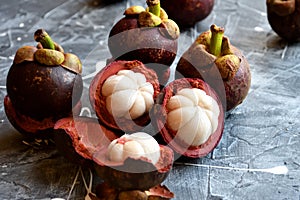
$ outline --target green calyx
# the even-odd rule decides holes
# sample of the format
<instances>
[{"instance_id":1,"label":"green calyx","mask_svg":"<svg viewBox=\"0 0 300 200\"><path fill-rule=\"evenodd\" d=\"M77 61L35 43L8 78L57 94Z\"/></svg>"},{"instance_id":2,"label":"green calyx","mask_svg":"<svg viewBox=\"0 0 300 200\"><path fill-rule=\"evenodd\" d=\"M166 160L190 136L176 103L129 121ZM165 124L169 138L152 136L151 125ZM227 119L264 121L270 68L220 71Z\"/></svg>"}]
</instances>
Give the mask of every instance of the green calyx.
<instances>
[{"instance_id":1,"label":"green calyx","mask_svg":"<svg viewBox=\"0 0 300 200\"><path fill-rule=\"evenodd\" d=\"M219 70L221 76L224 81L226 81L230 80L234 77L240 66L241 60L238 56L234 54L233 50L232 50L230 42L228 38L224 36L224 28L219 27L213 24L210 28L210 30L203 33L198 36L195 42L198 45L202 45L206 48L202 48L202 51L206 51L210 53L211 55L215 57L214 63L215 63Z\"/></svg>"},{"instance_id":2,"label":"green calyx","mask_svg":"<svg viewBox=\"0 0 300 200\"><path fill-rule=\"evenodd\" d=\"M147 0L146 2L148 6L149 10L149 12L153 13L155 15L160 17L161 6L160 5L160 0Z\"/></svg>"},{"instance_id":3,"label":"green calyx","mask_svg":"<svg viewBox=\"0 0 300 200\"><path fill-rule=\"evenodd\" d=\"M222 42L224 33L224 28L220 27L217 27L217 26L213 24L210 28L211 34L210 44L210 48L209 49L212 54L218 57L221 55L222 46Z\"/></svg>"},{"instance_id":4,"label":"green calyx","mask_svg":"<svg viewBox=\"0 0 300 200\"><path fill-rule=\"evenodd\" d=\"M53 41L46 31L43 29L39 29L34 33L34 37L35 41L40 42L43 48L48 49L50 49L55 50L55 46Z\"/></svg>"}]
</instances>

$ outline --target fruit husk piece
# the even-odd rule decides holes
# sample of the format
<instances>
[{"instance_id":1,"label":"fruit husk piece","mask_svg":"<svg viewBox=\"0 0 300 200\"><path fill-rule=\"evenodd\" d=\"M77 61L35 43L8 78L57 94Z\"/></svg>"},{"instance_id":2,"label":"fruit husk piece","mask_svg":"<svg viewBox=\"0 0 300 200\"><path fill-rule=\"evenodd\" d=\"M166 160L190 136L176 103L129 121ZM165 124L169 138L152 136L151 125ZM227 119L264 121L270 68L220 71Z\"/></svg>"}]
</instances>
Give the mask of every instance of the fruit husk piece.
<instances>
[{"instance_id":1,"label":"fruit husk piece","mask_svg":"<svg viewBox=\"0 0 300 200\"><path fill-rule=\"evenodd\" d=\"M207 31L202 33L182 56L177 63L176 72L176 77L179 78L185 77L190 78L201 78L211 86L218 94L226 111L231 110L243 102L247 95L251 84L251 74L249 64L246 58L238 48L230 44L228 37L223 37L221 55L218 57L210 53L209 50L211 32Z\"/></svg>"},{"instance_id":2,"label":"fruit husk piece","mask_svg":"<svg viewBox=\"0 0 300 200\"><path fill-rule=\"evenodd\" d=\"M209 153L217 146L222 136L224 127L224 113L221 101L215 91L206 83L203 80L195 78L180 78L182 79L177 79L168 84L161 92L156 101L156 103L151 111L151 122L157 132L161 134L165 142L175 151L181 155L186 157L197 158L206 156ZM177 134L166 125L168 111L166 108L168 102L171 97L183 88L198 88L203 90L217 102L219 106L220 112L218 119L218 126L217 130L213 133L205 143L199 146L190 146L182 141L173 138Z\"/></svg>"},{"instance_id":3,"label":"fruit husk piece","mask_svg":"<svg viewBox=\"0 0 300 200\"><path fill-rule=\"evenodd\" d=\"M181 28L186 28L194 26L196 23L201 21L205 19L212 12L214 4L214 0L175 0L177 1L169 0L161 0L161 7L165 9L169 16L169 18L173 19Z\"/></svg>"},{"instance_id":4,"label":"fruit husk piece","mask_svg":"<svg viewBox=\"0 0 300 200\"><path fill-rule=\"evenodd\" d=\"M98 119L86 117L73 116L75 117L62 118L55 123L54 130L55 128L54 139L55 143L59 151L68 159L72 162L86 167L93 168L93 154L103 148L107 148L111 141L118 138L117 134L113 131L108 129L104 126L99 123Z\"/></svg>"},{"instance_id":5,"label":"fruit husk piece","mask_svg":"<svg viewBox=\"0 0 300 200\"><path fill-rule=\"evenodd\" d=\"M300 41L300 26L299 22L300 8L300 1L298 0L268 0L266 1L267 11L267 15L268 21L271 27L274 31L276 33L282 38L291 43L298 42Z\"/></svg>"},{"instance_id":6,"label":"fruit husk piece","mask_svg":"<svg viewBox=\"0 0 300 200\"><path fill-rule=\"evenodd\" d=\"M95 168L97 175L101 178L109 185L119 190L146 190L159 184L163 182L167 177L172 167L174 159L174 155L172 149L166 146L160 145L160 158L158 162L154 165L148 160L144 158L135 159L131 158L127 158L124 162L116 162L110 161L107 157L107 153L104 148L103 151L99 151L94 155L93 159L95 163Z\"/></svg>"},{"instance_id":7,"label":"fruit husk piece","mask_svg":"<svg viewBox=\"0 0 300 200\"><path fill-rule=\"evenodd\" d=\"M100 121L108 127L112 128L116 130L121 130L125 132L134 132L141 129L150 123L150 118L147 112L140 117L136 119L116 118L116 119L107 111L105 97L103 97L101 92L102 86L106 79L111 76L118 73L121 70L130 70L144 74L146 78L146 80L152 84L154 89L154 93L153 98L155 99L158 94L160 90L160 87L156 73L151 69L147 68L142 62L136 60L132 61L115 61L109 64L105 67L95 76L90 85L89 91L90 99L91 104L96 113L96 114Z\"/></svg>"},{"instance_id":8,"label":"fruit husk piece","mask_svg":"<svg viewBox=\"0 0 300 200\"><path fill-rule=\"evenodd\" d=\"M64 60L64 54L58 51L49 49L38 49L34 54L34 59L38 62L43 65L52 66L54 66L62 64Z\"/></svg>"},{"instance_id":9,"label":"fruit husk piece","mask_svg":"<svg viewBox=\"0 0 300 200\"><path fill-rule=\"evenodd\" d=\"M124 13L124 15L128 17L133 16L131 17L136 17L142 12L147 11L143 8L145 7L139 6L132 6L128 8L127 8Z\"/></svg>"},{"instance_id":10,"label":"fruit husk piece","mask_svg":"<svg viewBox=\"0 0 300 200\"><path fill-rule=\"evenodd\" d=\"M177 39L173 39L172 36L167 36L169 31L164 31L163 24L164 23L160 24L163 26L143 28L139 27L138 19L131 17L124 17L117 22L113 27L109 33L108 46L114 60L139 60L145 64L149 64L149 67L155 70L159 77L159 80L162 85L168 81L169 76L165 76L169 74L171 65L175 59L177 52L178 47L178 43Z\"/></svg>"},{"instance_id":11,"label":"fruit husk piece","mask_svg":"<svg viewBox=\"0 0 300 200\"><path fill-rule=\"evenodd\" d=\"M6 115L9 121L16 130L23 135L28 138L53 138L53 128L57 120L57 118L53 117L45 118L41 120L37 120L25 115L18 112L13 106L8 95L4 97L4 106ZM81 107L81 103L80 100L77 104L67 116L79 115Z\"/></svg>"},{"instance_id":12,"label":"fruit husk piece","mask_svg":"<svg viewBox=\"0 0 300 200\"><path fill-rule=\"evenodd\" d=\"M59 119L63 117L68 116L73 107L77 104L80 99L83 88L82 79L80 75L65 69L59 65L55 66L46 66L34 61L25 61L18 64L13 64L8 72L6 85L7 87L7 94L9 95L12 105L19 113L40 121L45 118L52 117Z\"/></svg>"},{"instance_id":13,"label":"fruit husk piece","mask_svg":"<svg viewBox=\"0 0 300 200\"><path fill-rule=\"evenodd\" d=\"M173 198L174 198L174 193L169 190L165 185L158 185L151 188L145 191L141 190L125 190L121 191L109 185L105 182L101 182L103 183L97 185L96 188L96 194L100 199L111 200L117 200L115 199L122 200L133 200L131 199L138 200L167 200Z\"/></svg>"}]
</instances>

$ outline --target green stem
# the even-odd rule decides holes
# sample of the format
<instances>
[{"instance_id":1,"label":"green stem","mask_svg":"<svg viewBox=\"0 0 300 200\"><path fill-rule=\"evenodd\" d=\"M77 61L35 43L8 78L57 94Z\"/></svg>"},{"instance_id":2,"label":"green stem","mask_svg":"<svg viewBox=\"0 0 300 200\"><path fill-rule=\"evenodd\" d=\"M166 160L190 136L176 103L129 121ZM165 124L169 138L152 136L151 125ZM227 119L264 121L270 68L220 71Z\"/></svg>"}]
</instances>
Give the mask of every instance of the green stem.
<instances>
[{"instance_id":1,"label":"green stem","mask_svg":"<svg viewBox=\"0 0 300 200\"><path fill-rule=\"evenodd\" d=\"M160 17L160 11L161 7L160 4L160 0L147 0L146 2L149 8L149 12L150 12L155 15L159 17Z\"/></svg>"},{"instance_id":2,"label":"green stem","mask_svg":"<svg viewBox=\"0 0 300 200\"><path fill-rule=\"evenodd\" d=\"M217 27L217 26L213 24L210 28L212 35L211 34L210 45L210 53L218 57L219 56L220 56L222 49L222 41L224 33L224 28L220 27Z\"/></svg>"},{"instance_id":3,"label":"green stem","mask_svg":"<svg viewBox=\"0 0 300 200\"><path fill-rule=\"evenodd\" d=\"M56 50L55 49L55 45L53 41L46 31L43 29L39 29L34 33L34 37L35 41L40 42L42 44L43 48L48 49Z\"/></svg>"}]
</instances>

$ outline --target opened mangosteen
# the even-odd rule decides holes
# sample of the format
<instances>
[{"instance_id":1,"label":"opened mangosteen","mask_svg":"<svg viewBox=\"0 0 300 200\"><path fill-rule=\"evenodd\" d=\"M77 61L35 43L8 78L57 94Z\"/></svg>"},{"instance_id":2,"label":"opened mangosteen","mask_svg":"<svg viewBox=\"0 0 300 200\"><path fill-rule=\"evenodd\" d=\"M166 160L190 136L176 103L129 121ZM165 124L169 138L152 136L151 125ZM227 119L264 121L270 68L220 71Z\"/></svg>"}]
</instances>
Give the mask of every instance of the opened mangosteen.
<instances>
[{"instance_id":1,"label":"opened mangosteen","mask_svg":"<svg viewBox=\"0 0 300 200\"><path fill-rule=\"evenodd\" d=\"M92 167L93 154L103 148L107 148L111 141L118 138L118 135L122 135L124 133L113 131L109 129L99 123L98 119L85 117L67 117L59 120L55 123L54 130L54 140L58 150L69 160L74 163L81 165L81 166Z\"/></svg>"},{"instance_id":2,"label":"opened mangosteen","mask_svg":"<svg viewBox=\"0 0 300 200\"><path fill-rule=\"evenodd\" d=\"M290 42L294 42L299 41L300 37L300 0L268 0L266 1L267 7L267 15L268 21L272 29L281 37L285 39Z\"/></svg>"},{"instance_id":3,"label":"opened mangosteen","mask_svg":"<svg viewBox=\"0 0 300 200\"><path fill-rule=\"evenodd\" d=\"M214 4L214 0L175 0L177 1L171 0L161 0L161 6L165 9L169 16L171 18L181 27L190 27L194 26L197 22L204 20L211 12L213 8Z\"/></svg>"},{"instance_id":4,"label":"opened mangosteen","mask_svg":"<svg viewBox=\"0 0 300 200\"><path fill-rule=\"evenodd\" d=\"M182 79L177 79L167 85L161 92L151 112L152 118L152 123L155 128L162 136L165 142L174 150L181 155L193 158L203 157L212 151L218 144L223 132L224 124L224 113L222 104L216 92L206 83L203 80L195 78L180 78Z\"/></svg>"},{"instance_id":5,"label":"opened mangosteen","mask_svg":"<svg viewBox=\"0 0 300 200\"><path fill-rule=\"evenodd\" d=\"M7 95L4 100L4 104L6 115L13 126L20 132L28 136L36 136L40 133L50 132L53 128L55 123L58 119L76 114L81 110L80 98L82 93L83 85L81 75L82 67L80 59L76 55L69 53L64 53L62 47L53 41L47 33L42 29L35 31L34 38L38 43L37 47L31 46L23 46L17 50L13 63L9 70L6 81Z\"/></svg>"},{"instance_id":6,"label":"opened mangosteen","mask_svg":"<svg viewBox=\"0 0 300 200\"><path fill-rule=\"evenodd\" d=\"M210 28L210 30L200 34L193 44L184 53L177 64L176 71L176 78L188 77L189 78L200 78L212 86L221 99L226 111L231 110L243 102L247 95L251 84L251 76L249 64L246 58L239 49L232 45L230 43L228 38L224 36L224 29L213 24Z\"/></svg>"},{"instance_id":7,"label":"opened mangosteen","mask_svg":"<svg viewBox=\"0 0 300 200\"><path fill-rule=\"evenodd\" d=\"M119 20L112 28L109 34L108 46L114 60L138 60L146 64L157 72L160 82L162 85L167 82L170 74L170 67L175 59L178 47L178 38L180 33L179 28L175 22L168 18L168 16L164 10L160 6L160 0L147 0L148 7L146 9L141 6L133 6L126 9L124 13L125 17Z\"/></svg>"},{"instance_id":8,"label":"opened mangosteen","mask_svg":"<svg viewBox=\"0 0 300 200\"><path fill-rule=\"evenodd\" d=\"M143 128L150 123L149 111L153 105L156 97L160 90L159 82L155 71L145 66L142 62L136 60L134 61L115 61L109 64L100 71L94 78L91 83L89 90L91 104L94 109L99 120L107 126L114 129L126 132L134 132Z\"/></svg>"},{"instance_id":9,"label":"opened mangosteen","mask_svg":"<svg viewBox=\"0 0 300 200\"><path fill-rule=\"evenodd\" d=\"M142 132L138 132L130 134L125 134L119 138L111 142L108 146L108 148L94 154L95 169L97 174L109 185L121 191L132 190L148 190L148 189L158 185L166 179L171 169L174 158L173 151L168 147L158 144L156 140L149 134Z\"/></svg>"}]
</instances>

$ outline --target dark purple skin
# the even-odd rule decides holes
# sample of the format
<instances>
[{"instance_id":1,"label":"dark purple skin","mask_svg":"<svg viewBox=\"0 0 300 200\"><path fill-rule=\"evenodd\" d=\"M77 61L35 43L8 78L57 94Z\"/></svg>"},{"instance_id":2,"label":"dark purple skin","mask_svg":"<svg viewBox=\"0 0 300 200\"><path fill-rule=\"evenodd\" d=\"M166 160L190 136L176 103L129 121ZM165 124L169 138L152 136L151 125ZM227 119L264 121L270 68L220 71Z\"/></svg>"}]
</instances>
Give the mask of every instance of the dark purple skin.
<instances>
[{"instance_id":1,"label":"dark purple skin","mask_svg":"<svg viewBox=\"0 0 300 200\"><path fill-rule=\"evenodd\" d=\"M289 42L295 42L300 41L300 0L268 0L266 1L267 7L267 17L270 25L273 30L281 37Z\"/></svg>"},{"instance_id":2,"label":"dark purple skin","mask_svg":"<svg viewBox=\"0 0 300 200\"><path fill-rule=\"evenodd\" d=\"M43 65L35 61L25 61L18 64L13 64L8 72L6 85L7 87L7 93L14 108L18 113L40 121L46 118L53 117L58 120L63 117L69 116L72 109L79 101L83 90L83 85L81 75L71 71L59 65L57 66L49 66Z\"/></svg>"},{"instance_id":3,"label":"dark purple skin","mask_svg":"<svg viewBox=\"0 0 300 200\"><path fill-rule=\"evenodd\" d=\"M114 60L138 60L142 62L154 70L155 70L158 75L161 84L166 83L169 77L170 70L169 68L175 59L178 47L177 39L173 39L162 34L164 28L160 27L142 28L139 27L138 20L137 16L126 16L119 20L113 27L110 32L108 42L109 49L112 55Z\"/></svg>"},{"instance_id":4,"label":"dark purple skin","mask_svg":"<svg viewBox=\"0 0 300 200\"><path fill-rule=\"evenodd\" d=\"M214 0L175 0L177 1L171 0L161 0L161 5L163 9L165 9L168 14L168 16L172 19L181 27L189 27L194 26L197 22L201 21L207 17L211 12L213 8L214 4Z\"/></svg>"}]
</instances>

